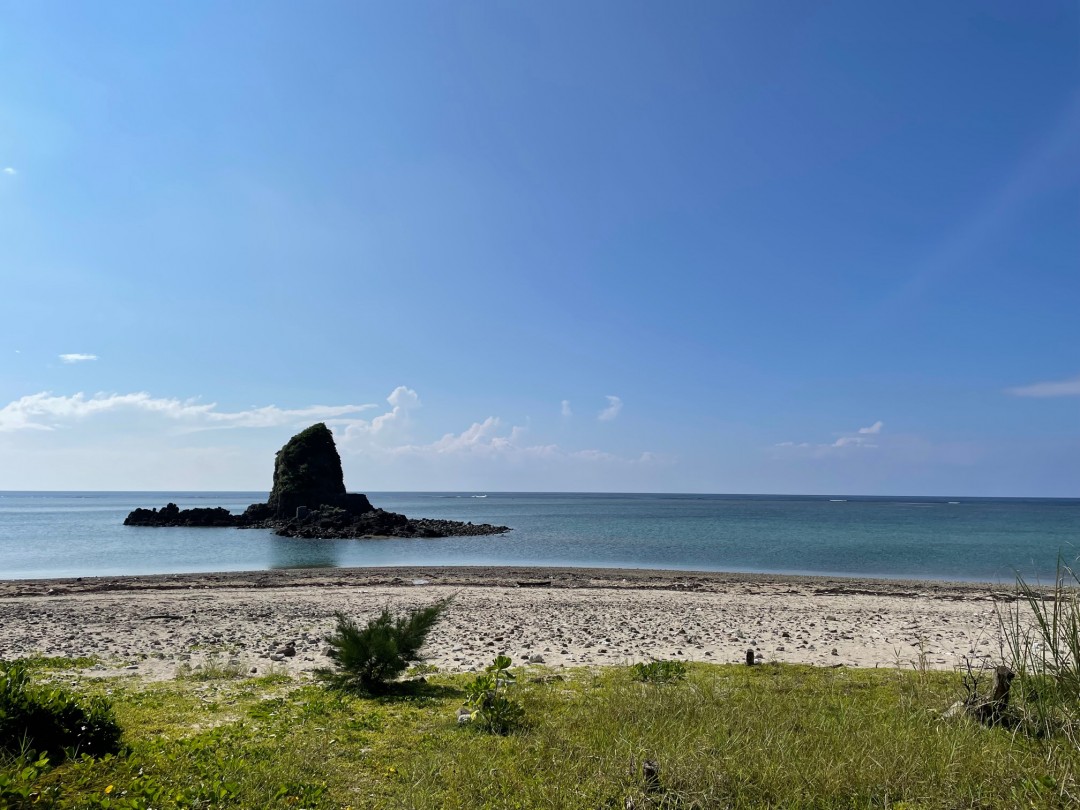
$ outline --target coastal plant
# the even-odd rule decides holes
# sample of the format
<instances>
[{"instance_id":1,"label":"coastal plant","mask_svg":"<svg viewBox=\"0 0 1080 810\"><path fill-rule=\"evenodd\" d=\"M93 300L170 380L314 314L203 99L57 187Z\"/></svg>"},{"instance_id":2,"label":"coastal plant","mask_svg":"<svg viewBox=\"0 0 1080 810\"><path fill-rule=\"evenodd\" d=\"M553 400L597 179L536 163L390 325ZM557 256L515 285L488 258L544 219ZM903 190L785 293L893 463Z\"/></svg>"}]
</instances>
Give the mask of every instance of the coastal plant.
<instances>
[{"instance_id":1,"label":"coastal plant","mask_svg":"<svg viewBox=\"0 0 1080 810\"><path fill-rule=\"evenodd\" d=\"M521 703L508 696L508 689L516 681L516 677L510 669L512 658L499 654L474 681L466 687L467 704L471 710L470 716L473 726L494 734L507 735L524 721L525 711Z\"/></svg>"},{"instance_id":2,"label":"coastal plant","mask_svg":"<svg viewBox=\"0 0 1080 810\"><path fill-rule=\"evenodd\" d=\"M684 662L676 660L656 660L656 661L637 663L630 667L632 676L637 680L656 683L667 683L681 680L685 678L688 669Z\"/></svg>"},{"instance_id":3,"label":"coastal plant","mask_svg":"<svg viewBox=\"0 0 1080 810\"><path fill-rule=\"evenodd\" d=\"M185 661L176 667L176 675L177 679L187 679L197 681L206 681L234 679L243 677L246 672L245 666L238 661L232 661L210 658L204 663L193 666Z\"/></svg>"},{"instance_id":4,"label":"coastal plant","mask_svg":"<svg viewBox=\"0 0 1080 810\"><path fill-rule=\"evenodd\" d=\"M1003 658L1016 675L1013 684L1013 707L1026 729L1037 736L1062 733L1080 742L1080 589L1080 574L1059 559L1053 587L1041 588L1032 585L1017 574L1014 600L997 611L1004 643Z\"/></svg>"},{"instance_id":5,"label":"coastal plant","mask_svg":"<svg viewBox=\"0 0 1080 810\"><path fill-rule=\"evenodd\" d=\"M55 685L37 684L32 681L27 667L19 661L7 663L0 662L0 751L13 754L31 751L46 755L53 761L61 761L69 755L87 754L95 756L119 751L121 731L108 701L101 697L82 698Z\"/></svg>"},{"instance_id":6,"label":"coastal plant","mask_svg":"<svg viewBox=\"0 0 1080 810\"><path fill-rule=\"evenodd\" d=\"M390 682L402 674L411 663L419 660L419 652L428 634L448 606L450 600L446 599L425 607L417 608L401 614L394 614L387 608L362 628L354 621L340 612L335 613L336 625L335 632L325 638L336 668L316 670L317 675L334 686L347 690L377 694L387 691Z\"/></svg>"}]
</instances>

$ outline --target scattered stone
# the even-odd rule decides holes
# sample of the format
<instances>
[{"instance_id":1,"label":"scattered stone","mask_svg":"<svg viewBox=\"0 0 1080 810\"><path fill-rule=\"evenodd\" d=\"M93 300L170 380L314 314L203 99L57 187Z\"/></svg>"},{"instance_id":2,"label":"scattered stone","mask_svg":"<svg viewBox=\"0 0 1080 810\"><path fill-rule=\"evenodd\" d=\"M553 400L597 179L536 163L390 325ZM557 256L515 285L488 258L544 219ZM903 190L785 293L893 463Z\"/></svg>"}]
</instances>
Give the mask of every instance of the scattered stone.
<instances>
[{"instance_id":1,"label":"scattered stone","mask_svg":"<svg viewBox=\"0 0 1080 810\"><path fill-rule=\"evenodd\" d=\"M545 663L544 655L536 653L529 656L528 662L531 664L541 664Z\"/></svg>"}]
</instances>

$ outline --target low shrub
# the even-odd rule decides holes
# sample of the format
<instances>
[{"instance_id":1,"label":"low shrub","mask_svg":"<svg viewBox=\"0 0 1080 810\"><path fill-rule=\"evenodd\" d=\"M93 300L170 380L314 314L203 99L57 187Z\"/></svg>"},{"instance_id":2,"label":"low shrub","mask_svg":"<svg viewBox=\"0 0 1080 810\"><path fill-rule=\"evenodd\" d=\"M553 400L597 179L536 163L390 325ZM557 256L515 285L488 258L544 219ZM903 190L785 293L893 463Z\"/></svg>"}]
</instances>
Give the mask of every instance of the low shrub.
<instances>
[{"instance_id":1,"label":"low shrub","mask_svg":"<svg viewBox=\"0 0 1080 810\"><path fill-rule=\"evenodd\" d=\"M509 669L512 661L509 657L500 655L466 688L467 702L471 710L471 721L474 726L488 732L503 735L508 734L523 722L525 714L524 708L519 702L507 696L508 687L517 679Z\"/></svg>"},{"instance_id":2,"label":"low shrub","mask_svg":"<svg viewBox=\"0 0 1080 810\"><path fill-rule=\"evenodd\" d=\"M442 600L430 606L414 609L404 614L393 615L387 608L363 628L340 612L336 614L336 631L325 639L330 646L336 669L319 669L316 674L333 685L347 690L377 693L386 691L390 681L403 673L411 662L419 660L419 651L430 631L449 604L449 600Z\"/></svg>"},{"instance_id":3,"label":"low shrub","mask_svg":"<svg viewBox=\"0 0 1080 810\"><path fill-rule=\"evenodd\" d=\"M108 701L99 697L83 699L60 687L33 683L25 665L19 662L0 663L0 750L9 754L22 754L30 750L45 755L54 762L76 754L100 755L119 751L121 731Z\"/></svg>"}]
</instances>

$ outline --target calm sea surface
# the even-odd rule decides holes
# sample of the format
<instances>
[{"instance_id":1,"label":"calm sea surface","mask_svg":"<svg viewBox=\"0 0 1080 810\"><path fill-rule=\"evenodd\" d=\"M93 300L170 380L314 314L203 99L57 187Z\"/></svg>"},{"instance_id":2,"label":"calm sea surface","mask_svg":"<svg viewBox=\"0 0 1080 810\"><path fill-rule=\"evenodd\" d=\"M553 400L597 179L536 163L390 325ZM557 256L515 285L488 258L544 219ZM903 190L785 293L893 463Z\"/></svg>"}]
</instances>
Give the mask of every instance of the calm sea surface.
<instances>
[{"instance_id":1,"label":"calm sea surface","mask_svg":"<svg viewBox=\"0 0 1080 810\"><path fill-rule=\"evenodd\" d=\"M282 538L261 530L123 527L123 518L134 507L159 507L170 501L184 507L221 505L235 512L266 498L266 493L0 492L0 579L277 569L281 568L422 565L516 565L621 567L819 574L1011 582L1018 571L1029 578L1052 578L1059 555L1070 564L1080 555L1080 499L1005 499L603 494L368 493L374 505L413 516L505 524L514 530L501 536L419 540L309 540Z\"/></svg>"}]
</instances>

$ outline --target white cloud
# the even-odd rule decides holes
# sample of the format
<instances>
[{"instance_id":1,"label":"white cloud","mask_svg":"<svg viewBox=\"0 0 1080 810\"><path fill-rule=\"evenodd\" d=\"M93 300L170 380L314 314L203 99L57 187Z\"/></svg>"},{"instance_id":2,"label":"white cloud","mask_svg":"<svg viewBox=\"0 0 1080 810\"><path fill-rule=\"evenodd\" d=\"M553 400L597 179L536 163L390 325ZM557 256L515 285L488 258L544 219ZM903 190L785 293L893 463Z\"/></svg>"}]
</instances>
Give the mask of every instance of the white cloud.
<instances>
[{"instance_id":1,"label":"white cloud","mask_svg":"<svg viewBox=\"0 0 1080 810\"><path fill-rule=\"evenodd\" d=\"M5 175L13 176L17 174L17 170L15 168L8 166L2 170Z\"/></svg>"},{"instance_id":2,"label":"white cloud","mask_svg":"<svg viewBox=\"0 0 1080 810\"><path fill-rule=\"evenodd\" d=\"M565 399L561 401L561 416L568 418L572 416L571 402Z\"/></svg>"},{"instance_id":3,"label":"white cloud","mask_svg":"<svg viewBox=\"0 0 1080 810\"><path fill-rule=\"evenodd\" d=\"M868 426L860 428L853 432L845 432L833 441L823 443L786 441L777 443L773 446L781 449L812 450L817 455L825 455L837 449L858 447L863 448L876 448L877 444L869 437L880 435L884 426L883 421L879 420Z\"/></svg>"},{"instance_id":4,"label":"white cloud","mask_svg":"<svg viewBox=\"0 0 1080 810\"><path fill-rule=\"evenodd\" d=\"M832 443L831 447L864 446L874 446L866 438L859 436L842 436Z\"/></svg>"},{"instance_id":5,"label":"white cloud","mask_svg":"<svg viewBox=\"0 0 1080 810\"><path fill-rule=\"evenodd\" d=\"M1080 377L1069 379L1043 382L1006 389L1008 393L1016 396L1041 398L1071 396L1080 396Z\"/></svg>"},{"instance_id":6,"label":"white cloud","mask_svg":"<svg viewBox=\"0 0 1080 810\"><path fill-rule=\"evenodd\" d=\"M45 488L259 489L269 485L268 448L262 432L230 428L278 428L281 435L322 420L333 427L350 487L374 490L520 489L655 490L656 474L676 461L673 457L638 451L627 456L599 449L566 448L537 439L525 427L512 425L496 416L466 423L464 429L412 437L411 431L421 432L421 402L416 390L400 385L387 398L386 405L371 418L362 413L375 405L315 405L300 408L256 407L230 411L200 400L157 397L145 392L60 396L46 392L25 396L0 407L0 458L24 460L16 479L10 465L0 465L0 489L5 481Z\"/></svg>"},{"instance_id":7,"label":"white cloud","mask_svg":"<svg viewBox=\"0 0 1080 810\"><path fill-rule=\"evenodd\" d=\"M366 437L381 436L385 437L394 434L400 434L408 425L411 412L422 406L417 392L405 386L397 386L386 399L391 406L391 410L368 421L358 419L350 420L346 425L343 440L350 441Z\"/></svg>"},{"instance_id":8,"label":"white cloud","mask_svg":"<svg viewBox=\"0 0 1080 810\"><path fill-rule=\"evenodd\" d=\"M667 462L665 458L646 452L632 459L595 449L569 450L554 444L530 442L527 427L508 425L497 416L489 416L481 421L474 422L462 431L446 433L439 438L429 442L404 441L402 436L387 429L406 420L411 410L420 404L416 391L400 386L388 399L393 410L369 420L350 420L338 443L343 452L376 457L386 463L408 459L425 463L448 463L452 458L464 463L468 459L515 464L541 460L571 462L600 462L631 465ZM564 401L564 412L569 409L569 401ZM616 402L616 412L622 402Z\"/></svg>"},{"instance_id":9,"label":"white cloud","mask_svg":"<svg viewBox=\"0 0 1080 810\"><path fill-rule=\"evenodd\" d=\"M297 409L282 409L272 405L234 412L219 411L216 403L201 404L192 399L156 398L145 392L126 394L99 394L89 397L82 393L69 396L54 396L46 391L15 400L0 409L0 432L22 430L54 430L76 422L110 413L140 412L159 416L194 429L271 427L313 421L349 422L339 418L373 407L369 405L313 406Z\"/></svg>"},{"instance_id":10,"label":"white cloud","mask_svg":"<svg viewBox=\"0 0 1080 810\"><path fill-rule=\"evenodd\" d=\"M77 363L97 360L99 356L92 354L71 353L59 355L59 359L66 364L73 364Z\"/></svg>"},{"instance_id":11,"label":"white cloud","mask_svg":"<svg viewBox=\"0 0 1080 810\"><path fill-rule=\"evenodd\" d=\"M610 421L615 419L619 414L624 404L619 396L607 395L608 406L600 411L597 418L601 421Z\"/></svg>"}]
</instances>

